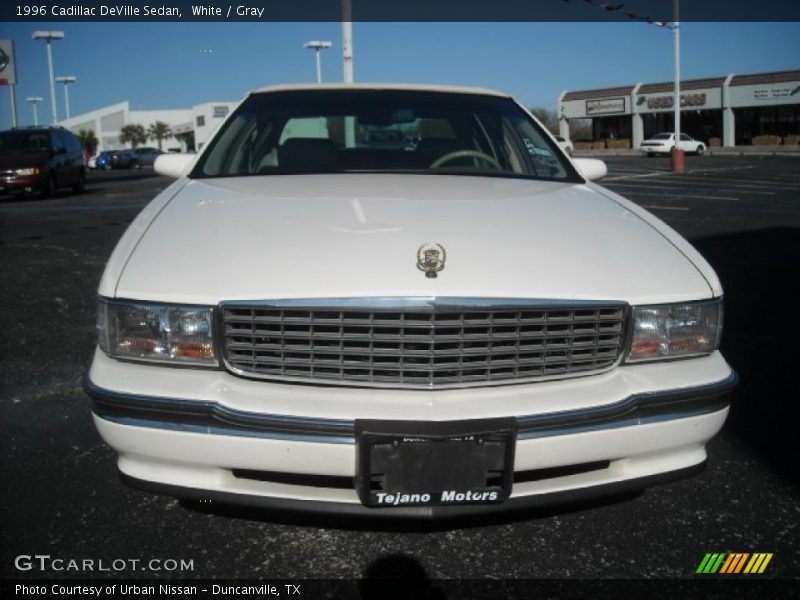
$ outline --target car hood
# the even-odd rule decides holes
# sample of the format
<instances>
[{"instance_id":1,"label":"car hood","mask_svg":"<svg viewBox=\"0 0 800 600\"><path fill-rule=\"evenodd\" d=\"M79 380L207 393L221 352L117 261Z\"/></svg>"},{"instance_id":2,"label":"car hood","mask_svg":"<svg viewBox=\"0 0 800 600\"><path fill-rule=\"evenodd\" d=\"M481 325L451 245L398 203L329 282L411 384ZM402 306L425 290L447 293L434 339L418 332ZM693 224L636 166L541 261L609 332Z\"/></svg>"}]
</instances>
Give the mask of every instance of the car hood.
<instances>
[{"instance_id":1,"label":"car hood","mask_svg":"<svg viewBox=\"0 0 800 600\"><path fill-rule=\"evenodd\" d=\"M702 273L651 223L590 185L484 177L430 175L335 174L190 180L159 212L133 249L117 282L116 297L213 305L223 300L389 296L436 296L619 300L640 304L707 298L713 293ZM417 267L418 248L425 243L439 244L446 249L446 265L437 278L428 278Z\"/></svg>"},{"instance_id":2,"label":"car hood","mask_svg":"<svg viewBox=\"0 0 800 600\"><path fill-rule=\"evenodd\" d=\"M0 170L6 170L24 168L38 166L45 162L48 158L48 152L21 152L19 153L10 153L6 154L0 153Z\"/></svg>"}]
</instances>

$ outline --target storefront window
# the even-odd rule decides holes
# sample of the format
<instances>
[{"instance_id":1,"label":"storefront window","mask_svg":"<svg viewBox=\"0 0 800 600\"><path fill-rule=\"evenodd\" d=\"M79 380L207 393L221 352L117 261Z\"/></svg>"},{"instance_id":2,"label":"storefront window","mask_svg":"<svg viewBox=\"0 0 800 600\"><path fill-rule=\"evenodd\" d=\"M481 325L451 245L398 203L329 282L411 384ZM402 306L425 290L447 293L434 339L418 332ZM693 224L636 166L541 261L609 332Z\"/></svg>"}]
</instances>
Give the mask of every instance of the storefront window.
<instances>
[{"instance_id":1,"label":"storefront window","mask_svg":"<svg viewBox=\"0 0 800 600\"><path fill-rule=\"evenodd\" d=\"M696 139L708 144L712 138L722 139L722 110L710 110L696 111L686 110L681 112L681 131ZM648 139L658 133L674 131L674 116L672 112L643 114L644 139Z\"/></svg>"},{"instance_id":2,"label":"storefront window","mask_svg":"<svg viewBox=\"0 0 800 600\"><path fill-rule=\"evenodd\" d=\"M598 117L593 119L592 126L593 141L614 140L631 140L631 115L624 115L622 116L608 117Z\"/></svg>"},{"instance_id":3,"label":"storefront window","mask_svg":"<svg viewBox=\"0 0 800 600\"><path fill-rule=\"evenodd\" d=\"M800 105L778 106L734 109L736 140L737 145L753 144L753 138L760 136L777 136L782 138L788 135L800 135Z\"/></svg>"}]
</instances>

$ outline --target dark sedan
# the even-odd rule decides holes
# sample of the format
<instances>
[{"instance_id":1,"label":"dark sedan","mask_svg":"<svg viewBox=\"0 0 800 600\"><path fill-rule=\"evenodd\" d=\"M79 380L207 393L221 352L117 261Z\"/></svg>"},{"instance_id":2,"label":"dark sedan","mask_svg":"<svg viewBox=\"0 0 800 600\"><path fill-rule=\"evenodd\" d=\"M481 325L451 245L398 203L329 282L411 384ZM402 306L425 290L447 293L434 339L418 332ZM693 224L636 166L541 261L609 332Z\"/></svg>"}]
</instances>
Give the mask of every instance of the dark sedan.
<instances>
[{"instance_id":1,"label":"dark sedan","mask_svg":"<svg viewBox=\"0 0 800 600\"><path fill-rule=\"evenodd\" d=\"M119 151L113 154L110 159L111 168L122 168L137 169L143 166L152 166L159 155L163 152L155 148L145 147Z\"/></svg>"}]
</instances>

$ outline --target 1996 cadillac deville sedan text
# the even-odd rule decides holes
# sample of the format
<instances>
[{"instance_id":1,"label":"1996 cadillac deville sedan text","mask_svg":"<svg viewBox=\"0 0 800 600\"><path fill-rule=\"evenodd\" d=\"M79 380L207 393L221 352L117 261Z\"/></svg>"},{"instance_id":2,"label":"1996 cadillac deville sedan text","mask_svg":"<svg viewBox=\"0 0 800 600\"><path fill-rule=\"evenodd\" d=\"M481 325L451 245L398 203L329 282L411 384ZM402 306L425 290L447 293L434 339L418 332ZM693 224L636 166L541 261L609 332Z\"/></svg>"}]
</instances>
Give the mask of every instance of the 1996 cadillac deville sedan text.
<instances>
[{"instance_id":1,"label":"1996 cadillac deville sedan text","mask_svg":"<svg viewBox=\"0 0 800 600\"><path fill-rule=\"evenodd\" d=\"M591 182L607 172L600 160L570 159L532 116L509 96L483 89L392 85L271 86L248 95L198 155L162 155L155 170L176 178L131 224L111 256L99 286L97 325L99 344L85 381L100 436L118 452L122 478L135 486L175 496L277 508L376 516L443 517L512 509L638 488L698 472L706 460L705 444L723 425L735 376L718 351L722 322L722 288L713 270L691 245L646 210Z\"/></svg>"}]
</instances>

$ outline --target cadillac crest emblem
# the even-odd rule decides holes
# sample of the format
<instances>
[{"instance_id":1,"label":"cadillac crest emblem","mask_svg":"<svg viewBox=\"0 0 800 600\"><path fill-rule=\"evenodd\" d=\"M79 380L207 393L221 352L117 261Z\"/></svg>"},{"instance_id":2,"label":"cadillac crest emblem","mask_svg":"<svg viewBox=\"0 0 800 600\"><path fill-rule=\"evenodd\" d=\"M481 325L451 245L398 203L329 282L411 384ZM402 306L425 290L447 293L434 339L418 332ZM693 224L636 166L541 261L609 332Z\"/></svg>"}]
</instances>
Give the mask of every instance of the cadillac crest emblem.
<instances>
[{"instance_id":1,"label":"cadillac crest emblem","mask_svg":"<svg viewBox=\"0 0 800 600\"><path fill-rule=\"evenodd\" d=\"M443 246L439 244L431 244L425 243L420 246L417 252L417 268L424 272L427 278L436 278L439 271L444 269L446 258L446 252Z\"/></svg>"}]
</instances>

